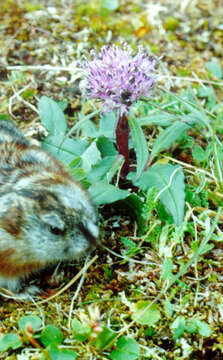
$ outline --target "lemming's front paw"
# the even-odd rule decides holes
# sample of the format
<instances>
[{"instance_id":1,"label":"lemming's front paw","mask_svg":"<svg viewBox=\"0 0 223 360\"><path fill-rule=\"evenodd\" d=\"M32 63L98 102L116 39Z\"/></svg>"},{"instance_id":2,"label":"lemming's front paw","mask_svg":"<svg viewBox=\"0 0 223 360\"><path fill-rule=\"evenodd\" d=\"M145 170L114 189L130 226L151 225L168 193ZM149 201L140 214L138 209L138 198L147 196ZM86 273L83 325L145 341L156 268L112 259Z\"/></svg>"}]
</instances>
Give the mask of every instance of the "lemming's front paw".
<instances>
[{"instance_id":1,"label":"lemming's front paw","mask_svg":"<svg viewBox=\"0 0 223 360\"><path fill-rule=\"evenodd\" d=\"M12 292L8 290L5 289L1 292L2 296L6 296L5 297L17 300L20 300L31 301L33 297L34 296L41 293L42 291L37 287L33 285L31 285L29 286L24 287L18 292Z\"/></svg>"},{"instance_id":2,"label":"lemming's front paw","mask_svg":"<svg viewBox=\"0 0 223 360\"><path fill-rule=\"evenodd\" d=\"M29 301L33 298L32 297L36 295L41 293L41 291L37 286L31 285L26 287L23 290L17 294L14 294L13 298Z\"/></svg>"}]
</instances>

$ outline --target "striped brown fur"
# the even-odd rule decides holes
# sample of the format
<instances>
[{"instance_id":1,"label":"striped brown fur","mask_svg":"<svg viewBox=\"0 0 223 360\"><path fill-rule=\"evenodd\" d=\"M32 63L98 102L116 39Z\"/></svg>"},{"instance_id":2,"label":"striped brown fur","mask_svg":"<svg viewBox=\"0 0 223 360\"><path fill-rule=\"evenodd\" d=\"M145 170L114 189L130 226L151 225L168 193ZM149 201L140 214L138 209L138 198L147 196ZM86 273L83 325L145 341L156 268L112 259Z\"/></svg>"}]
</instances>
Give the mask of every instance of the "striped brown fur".
<instances>
[{"instance_id":1,"label":"striped brown fur","mask_svg":"<svg viewBox=\"0 0 223 360\"><path fill-rule=\"evenodd\" d=\"M31 145L27 140L12 123L0 120L0 287L4 286L12 290L18 291L22 286L22 281L31 273L51 264L55 264L62 261L70 261L74 259L79 259L88 253L98 242L98 234L97 213L88 196L87 192L71 177L62 164L48 153L36 146Z\"/></svg>"}]
</instances>

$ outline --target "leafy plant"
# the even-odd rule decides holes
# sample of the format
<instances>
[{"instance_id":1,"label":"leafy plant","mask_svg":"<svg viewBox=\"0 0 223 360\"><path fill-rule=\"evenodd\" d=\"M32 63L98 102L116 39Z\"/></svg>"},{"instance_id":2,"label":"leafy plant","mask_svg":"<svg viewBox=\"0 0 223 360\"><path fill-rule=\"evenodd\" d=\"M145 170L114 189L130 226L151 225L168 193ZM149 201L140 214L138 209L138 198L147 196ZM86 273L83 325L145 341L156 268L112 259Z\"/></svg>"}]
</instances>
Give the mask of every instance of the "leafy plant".
<instances>
[{"instance_id":1,"label":"leafy plant","mask_svg":"<svg viewBox=\"0 0 223 360\"><path fill-rule=\"evenodd\" d=\"M52 360L64 359L65 360L74 360L77 358L77 354L73 350L67 349L61 349L60 346L63 341L63 336L61 330L56 327L52 325L48 325L41 330L40 329L42 323L41 319L37 316L23 316L19 321L19 327L22 333L19 335L14 333L10 333L2 336L0 340L0 352L4 352L8 350L15 350L24 347L28 343L32 346L37 348L41 350L42 355L41 360L49 359L49 355Z\"/></svg>"},{"instance_id":2,"label":"leafy plant","mask_svg":"<svg viewBox=\"0 0 223 360\"><path fill-rule=\"evenodd\" d=\"M199 320L200 319L192 318L187 320L182 316L178 316L174 321L171 326L173 332L173 336L175 340L181 337L185 331L192 334L197 333L202 336L206 337L210 336L212 332L208 324L203 321Z\"/></svg>"},{"instance_id":3,"label":"leafy plant","mask_svg":"<svg viewBox=\"0 0 223 360\"><path fill-rule=\"evenodd\" d=\"M66 122L64 117L58 104L43 96L39 103L40 118L42 123L46 126L50 133L43 141L43 147L50 151L70 168L71 174L83 182L84 186L87 186L91 197L97 205L109 203L120 200L124 200L130 196L129 191L120 189L111 183L113 179L117 175L121 168L123 163L122 157L118 155L113 144L115 140L114 133L115 117L113 112L101 117L98 131L97 129L93 135L92 143L78 138L70 138L66 133ZM137 165L136 176L133 174L127 178L132 180L134 185L145 191L154 186L160 191L160 200L173 217L174 221L177 225L182 222L184 210L184 178L182 170L169 164L163 165L154 165L147 170L144 170L148 157L148 151L144 134L138 121L134 114L133 110L130 111L129 124L131 131L131 137L136 154L136 167ZM176 139L181 137L186 130L191 127L186 124L177 122L171 125L158 137L153 146L151 154L151 161L161 151L171 146ZM56 128L56 124L61 121L60 127ZM107 121L113 120L109 131L110 122ZM84 123L84 117L82 117L82 123ZM58 110L57 115L53 114Z\"/></svg>"},{"instance_id":4,"label":"leafy plant","mask_svg":"<svg viewBox=\"0 0 223 360\"><path fill-rule=\"evenodd\" d=\"M118 341L117 346L117 350L113 350L110 355L110 359L115 360L135 360L139 358L140 351L138 343L133 339L132 338L128 338L124 336L122 336Z\"/></svg>"}]
</instances>

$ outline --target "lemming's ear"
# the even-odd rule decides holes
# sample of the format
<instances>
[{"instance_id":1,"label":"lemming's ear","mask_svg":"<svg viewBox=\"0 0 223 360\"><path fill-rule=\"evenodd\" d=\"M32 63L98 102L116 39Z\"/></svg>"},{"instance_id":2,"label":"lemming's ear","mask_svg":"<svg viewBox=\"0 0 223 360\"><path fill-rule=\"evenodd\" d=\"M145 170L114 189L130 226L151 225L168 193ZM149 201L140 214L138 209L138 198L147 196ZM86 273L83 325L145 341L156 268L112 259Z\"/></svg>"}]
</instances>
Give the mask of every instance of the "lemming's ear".
<instances>
[{"instance_id":1,"label":"lemming's ear","mask_svg":"<svg viewBox=\"0 0 223 360\"><path fill-rule=\"evenodd\" d=\"M64 222L57 213L53 212L47 212L49 213L44 213L40 215L41 220L47 225L50 227L60 229L62 231L64 230L65 226Z\"/></svg>"},{"instance_id":2,"label":"lemming's ear","mask_svg":"<svg viewBox=\"0 0 223 360\"><path fill-rule=\"evenodd\" d=\"M1 205L0 220L0 227L12 235L16 237L20 233L23 222L24 213L21 204L15 199L8 199Z\"/></svg>"}]
</instances>

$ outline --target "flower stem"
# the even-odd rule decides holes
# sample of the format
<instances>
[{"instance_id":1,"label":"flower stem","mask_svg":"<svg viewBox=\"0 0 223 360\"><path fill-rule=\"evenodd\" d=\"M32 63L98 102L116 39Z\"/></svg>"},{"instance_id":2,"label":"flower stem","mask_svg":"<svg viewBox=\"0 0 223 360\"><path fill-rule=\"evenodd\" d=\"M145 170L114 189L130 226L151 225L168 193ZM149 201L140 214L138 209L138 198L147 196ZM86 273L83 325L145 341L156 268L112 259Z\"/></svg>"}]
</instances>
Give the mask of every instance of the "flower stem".
<instances>
[{"instance_id":1,"label":"flower stem","mask_svg":"<svg viewBox=\"0 0 223 360\"><path fill-rule=\"evenodd\" d=\"M126 175L128 174L130 170L129 165L129 157L128 142L130 130L128 122L128 120L125 114L123 114L119 119L116 128L116 140L117 148L120 154L124 156L125 161L123 165L120 173L121 177L125 179Z\"/></svg>"}]
</instances>

